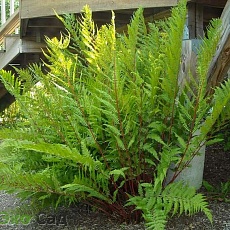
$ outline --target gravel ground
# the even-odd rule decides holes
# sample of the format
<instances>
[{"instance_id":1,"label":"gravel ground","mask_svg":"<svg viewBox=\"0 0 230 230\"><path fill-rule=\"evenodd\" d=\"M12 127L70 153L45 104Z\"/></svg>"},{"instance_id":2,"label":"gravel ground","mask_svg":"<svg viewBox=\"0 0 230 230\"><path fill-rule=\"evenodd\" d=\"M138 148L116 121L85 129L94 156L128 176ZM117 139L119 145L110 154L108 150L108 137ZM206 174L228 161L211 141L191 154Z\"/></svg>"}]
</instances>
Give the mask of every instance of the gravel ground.
<instances>
[{"instance_id":1,"label":"gravel ground","mask_svg":"<svg viewBox=\"0 0 230 230\"><path fill-rule=\"evenodd\" d=\"M25 223L20 225L16 224L11 224L14 216L1 214L0 219L3 224L0 224L0 230L53 230L55 229L68 230L140 230L145 229L143 223L136 225L121 225L109 219L101 213L97 213L90 211L86 206L76 207L78 206L67 209L60 208L57 213L47 212L49 213L40 213L35 219L31 220L29 224ZM226 203L215 200L209 200L210 205L209 206L213 214L213 224L211 224L205 216L201 212L191 217L185 216L175 217L169 220L166 230L189 230L193 229L198 230L230 230L230 203ZM207 148L206 154L206 158L204 175L204 179L214 186L218 186L222 182L230 181L230 152L225 152L219 144L211 148ZM19 201L12 195L11 195L0 192L0 212L14 207L19 206ZM206 192L202 187L201 191Z\"/></svg>"}]
</instances>

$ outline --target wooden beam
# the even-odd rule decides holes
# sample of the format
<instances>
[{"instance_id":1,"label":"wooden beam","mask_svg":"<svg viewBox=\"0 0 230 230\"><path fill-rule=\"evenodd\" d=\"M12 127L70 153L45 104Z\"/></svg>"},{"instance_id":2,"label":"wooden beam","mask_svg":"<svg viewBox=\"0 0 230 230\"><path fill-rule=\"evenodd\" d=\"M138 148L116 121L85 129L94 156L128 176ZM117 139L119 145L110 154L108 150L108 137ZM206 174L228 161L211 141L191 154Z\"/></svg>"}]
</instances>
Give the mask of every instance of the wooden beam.
<instances>
[{"instance_id":1,"label":"wooden beam","mask_svg":"<svg viewBox=\"0 0 230 230\"><path fill-rule=\"evenodd\" d=\"M77 0L50 0L42 1L41 5L41 1L21 0L21 19L55 15L54 10L59 14L68 13L80 13L82 9L85 5L89 5L92 11L106 11L126 9L134 9L140 7L148 8L153 7L169 7L177 5L178 0L141 0L137 1L131 0Z\"/></svg>"},{"instance_id":2,"label":"wooden beam","mask_svg":"<svg viewBox=\"0 0 230 230\"><path fill-rule=\"evenodd\" d=\"M33 54L42 52L41 48L45 49L46 48L46 44L44 43L40 43L19 38L19 35L12 35L10 36L6 36L5 41L5 49L6 49L4 53L0 53L0 69L2 69L6 67L7 65L12 64L14 59L18 57L20 54L27 53L33 53Z\"/></svg>"},{"instance_id":3,"label":"wooden beam","mask_svg":"<svg viewBox=\"0 0 230 230\"><path fill-rule=\"evenodd\" d=\"M26 36L28 26L29 20L30 19L25 19L21 20L21 21L20 25L21 23L20 28L20 38L24 37L25 36Z\"/></svg>"},{"instance_id":4,"label":"wooden beam","mask_svg":"<svg viewBox=\"0 0 230 230\"><path fill-rule=\"evenodd\" d=\"M191 0L189 1L205 5L206 6L208 6L224 8L224 7L226 4L227 0Z\"/></svg>"},{"instance_id":5,"label":"wooden beam","mask_svg":"<svg viewBox=\"0 0 230 230\"><path fill-rule=\"evenodd\" d=\"M56 17L47 17L45 18L34 18L30 19L28 23L28 27L40 27L44 28L46 27L50 28L50 27L54 28L54 27L58 28L62 28L64 27L62 22Z\"/></svg>"},{"instance_id":6,"label":"wooden beam","mask_svg":"<svg viewBox=\"0 0 230 230\"><path fill-rule=\"evenodd\" d=\"M204 35L203 20L203 5L199 4L196 4L196 35L195 33L196 38L200 38L199 39L203 37Z\"/></svg>"},{"instance_id":7,"label":"wooden beam","mask_svg":"<svg viewBox=\"0 0 230 230\"><path fill-rule=\"evenodd\" d=\"M221 16L223 9L221 8L217 8L205 6L204 9L204 13L203 11L204 17L204 22L208 22L212 19L215 18L219 18Z\"/></svg>"},{"instance_id":8,"label":"wooden beam","mask_svg":"<svg viewBox=\"0 0 230 230\"><path fill-rule=\"evenodd\" d=\"M203 6L200 4L195 3L191 2L192 3L188 3L188 26L187 24L189 31L189 39L202 38L203 36Z\"/></svg>"},{"instance_id":9,"label":"wooden beam","mask_svg":"<svg viewBox=\"0 0 230 230\"><path fill-rule=\"evenodd\" d=\"M42 49L44 49L48 46L43 42L29 41L30 40L21 39L21 44L19 48L20 53L31 53L35 54L36 53L42 53Z\"/></svg>"},{"instance_id":10,"label":"wooden beam","mask_svg":"<svg viewBox=\"0 0 230 230\"><path fill-rule=\"evenodd\" d=\"M220 84L223 80L230 68L230 0L228 0L221 17L222 21L222 23L221 30L222 28L221 38L215 55L211 63L209 68L208 77L209 93L212 93L212 88L215 86Z\"/></svg>"},{"instance_id":11,"label":"wooden beam","mask_svg":"<svg viewBox=\"0 0 230 230\"><path fill-rule=\"evenodd\" d=\"M179 74L178 83L180 87L180 90L181 92L187 82L188 83L189 83L193 81L192 79L197 79L196 64L197 66L197 52L202 41L201 39L190 39L186 40L183 40L182 45L182 49L181 62Z\"/></svg>"},{"instance_id":12,"label":"wooden beam","mask_svg":"<svg viewBox=\"0 0 230 230\"><path fill-rule=\"evenodd\" d=\"M0 53L0 69L2 69L8 65L11 61L19 55L19 51L20 41L19 36L7 36L5 40L5 48L8 50L3 53Z\"/></svg>"}]
</instances>

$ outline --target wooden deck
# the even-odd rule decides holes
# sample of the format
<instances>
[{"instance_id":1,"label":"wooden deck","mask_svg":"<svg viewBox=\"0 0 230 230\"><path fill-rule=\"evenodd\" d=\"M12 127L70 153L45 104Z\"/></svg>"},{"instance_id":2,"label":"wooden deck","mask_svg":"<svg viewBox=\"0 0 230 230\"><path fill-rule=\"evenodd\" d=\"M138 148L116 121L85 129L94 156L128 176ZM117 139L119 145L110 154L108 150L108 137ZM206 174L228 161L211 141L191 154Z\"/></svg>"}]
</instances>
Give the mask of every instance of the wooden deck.
<instances>
[{"instance_id":1,"label":"wooden deck","mask_svg":"<svg viewBox=\"0 0 230 230\"><path fill-rule=\"evenodd\" d=\"M37 17L54 15L54 9L58 14L69 13L80 13L82 9L86 4L89 5L92 11L96 12L116 10L121 10L134 9L140 7L149 8L166 7L173 6L177 4L177 0L143 0L139 1L127 0L93 0L89 1L85 0L76 0L54 1L45 1L41 4L39 1L23 0L21 2L21 18L32 18Z\"/></svg>"},{"instance_id":2,"label":"wooden deck","mask_svg":"<svg viewBox=\"0 0 230 230\"><path fill-rule=\"evenodd\" d=\"M222 30L221 39L219 43L218 48L215 55L209 68L208 80L210 89L211 90L213 86L217 85L221 82L223 81L224 77L228 76L229 77L228 73L230 73L230 0L229 0L226 5L222 14Z\"/></svg>"},{"instance_id":3,"label":"wooden deck","mask_svg":"<svg viewBox=\"0 0 230 230\"><path fill-rule=\"evenodd\" d=\"M64 29L62 24L55 16L56 11L58 14L71 13L79 14L84 5L88 4L93 11L93 16L95 21L99 26L110 21L111 17L111 10L115 11L116 17L117 29L122 28L129 22L134 10L141 6L145 9L144 12L146 18L151 21L168 15L170 8L178 3L178 0L125 0L50 0L42 1L20 0L20 7L7 21L0 29L0 45L2 48L0 51L0 69L12 69L13 64L23 68L30 63L39 61L43 58L41 48L45 48L44 36L52 37L60 35L60 31ZM210 82L215 82L221 80L228 70L230 65L229 56L229 46L230 42L229 27L230 27L229 4L230 0L190 0L188 3L188 21L189 37L186 39L193 39L202 36L205 29L211 18L215 18L220 17L225 6L224 15L224 23L222 40L217 53L210 68ZM7 92L2 84L0 84L0 111L9 105L13 100L12 96ZM20 26L20 31L15 34L15 30ZM211 79L214 72L215 80ZM225 58L224 62L221 61Z\"/></svg>"}]
</instances>

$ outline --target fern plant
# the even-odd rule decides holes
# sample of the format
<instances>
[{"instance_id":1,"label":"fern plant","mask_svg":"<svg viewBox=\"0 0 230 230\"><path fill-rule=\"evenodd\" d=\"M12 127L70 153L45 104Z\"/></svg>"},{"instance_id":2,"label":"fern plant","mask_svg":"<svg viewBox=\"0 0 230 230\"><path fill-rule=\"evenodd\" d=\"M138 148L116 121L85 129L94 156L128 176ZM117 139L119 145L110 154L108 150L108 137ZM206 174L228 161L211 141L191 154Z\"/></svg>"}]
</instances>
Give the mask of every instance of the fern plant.
<instances>
[{"instance_id":1,"label":"fern plant","mask_svg":"<svg viewBox=\"0 0 230 230\"><path fill-rule=\"evenodd\" d=\"M221 201L226 202L230 202L230 198L229 200L230 194L230 181L222 182L217 186L214 186L212 185L208 182L204 180L203 183L203 185L206 190L207 195L209 199Z\"/></svg>"},{"instance_id":2,"label":"fern plant","mask_svg":"<svg viewBox=\"0 0 230 230\"><path fill-rule=\"evenodd\" d=\"M92 13L88 7L84 8L81 17L77 19L72 15L59 17L67 29L67 35L62 34L61 38L46 39L48 50L45 54L47 61L43 63L48 71L44 71L41 66L33 64L24 70L17 69L18 77L4 70L0 72L1 79L8 91L15 96L23 118L12 128L3 127L0 131L0 137L3 141L0 146L0 162L1 190L16 191L22 198L30 198L41 205L63 205L81 201L93 206L109 215L126 222L139 221L144 218L148 229L163 229L169 216L184 213L191 215L196 212L203 211L211 221L211 214L207 207L207 202L202 194L196 194L195 189L174 181L184 168L188 167L190 162L207 140L215 141L209 134L224 107L230 99L230 80L216 89L214 95L206 95L206 77L209 63L215 51L219 35L218 26L220 21L214 21L209 31L209 38L205 39L200 49L197 68L197 79L193 78L182 88L178 84L183 32L186 15L186 1L181 1L172 11L172 17L157 23L145 24L142 8L136 11L125 34L116 34L114 13L110 24L97 28L92 19ZM176 166L175 174L169 184L164 183L167 171L172 161ZM201 130L201 135L195 135L196 130Z\"/></svg>"}]
</instances>

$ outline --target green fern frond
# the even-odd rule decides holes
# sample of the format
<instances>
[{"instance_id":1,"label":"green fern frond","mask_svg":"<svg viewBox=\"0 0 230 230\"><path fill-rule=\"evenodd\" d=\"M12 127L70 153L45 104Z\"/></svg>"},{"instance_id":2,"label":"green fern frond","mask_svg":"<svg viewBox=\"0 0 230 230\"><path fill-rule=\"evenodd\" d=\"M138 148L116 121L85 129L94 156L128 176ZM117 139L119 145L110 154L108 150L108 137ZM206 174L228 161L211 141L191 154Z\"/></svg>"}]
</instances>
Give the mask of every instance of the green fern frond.
<instances>
[{"instance_id":1,"label":"green fern frond","mask_svg":"<svg viewBox=\"0 0 230 230\"><path fill-rule=\"evenodd\" d=\"M143 9L139 8L135 13L127 30L127 35L124 35L124 36L121 41L120 46L121 51L127 50L125 51L127 52L122 52L122 57L121 55L122 60L124 60L123 64L125 65L127 72L131 71L133 72L136 68L138 56L136 55L140 54L136 51L141 48L140 47L141 43L143 43L143 39L147 34L147 29L144 20L143 13Z\"/></svg>"},{"instance_id":2,"label":"green fern frond","mask_svg":"<svg viewBox=\"0 0 230 230\"><path fill-rule=\"evenodd\" d=\"M66 194L70 193L70 192L77 195L79 193L83 193L87 194L86 197L94 197L103 201L105 201L109 203L111 203L111 200L109 200L107 194L105 195L104 196L101 192L94 189L90 186L80 184L76 184L72 183L74 184L68 184L61 187L64 191Z\"/></svg>"},{"instance_id":3,"label":"green fern frond","mask_svg":"<svg viewBox=\"0 0 230 230\"><path fill-rule=\"evenodd\" d=\"M149 213L147 214L143 214L144 220L145 218L147 230L164 230L167 222L167 218L163 210L159 209L155 209L153 212L153 214Z\"/></svg>"},{"instance_id":4,"label":"green fern frond","mask_svg":"<svg viewBox=\"0 0 230 230\"><path fill-rule=\"evenodd\" d=\"M44 154L49 154L57 156L62 158L71 160L77 164L81 164L82 166L91 168L95 169L99 169L102 165L101 162L95 160L88 154L83 154L83 155L76 149L70 149L69 147L59 144L40 143L34 144L36 143L28 143L18 142L17 146L26 150L31 150L36 152L40 152Z\"/></svg>"},{"instance_id":5,"label":"green fern frond","mask_svg":"<svg viewBox=\"0 0 230 230\"><path fill-rule=\"evenodd\" d=\"M81 51L82 51L85 58L89 57L88 54L88 53L91 49L93 52L94 48L93 45L93 41L95 37L97 30L94 22L92 18L92 12L89 7L89 6L86 5L83 9L81 14L81 18L79 21L79 25L80 29L79 34L80 32L80 39L78 39L78 46Z\"/></svg>"},{"instance_id":6,"label":"green fern frond","mask_svg":"<svg viewBox=\"0 0 230 230\"><path fill-rule=\"evenodd\" d=\"M213 101L213 105L211 113L206 119L203 126L201 128L201 134L204 136L208 135L207 134L211 129L212 128L219 117L221 113L228 104L230 99L230 79L229 79L220 85L222 86L216 88L214 94Z\"/></svg>"},{"instance_id":7,"label":"green fern frond","mask_svg":"<svg viewBox=\"0 0 230 230\"><path fill-rule=\"evenodd\" d=\"M201 211L205 213L209 220L212 222L212 215L209 209L208 208L208 202L205 200L204 195L200 194L196 194L196 193L195 189L186 185L185 185L181 182L176 182L169 185L167 185L162 193L162 198L165 205L166 213L169 213L172 209L172 215L174 215L177 213L181 214L184 213L190 215L192 215L196 213Z\"/></svg>"},{"instance_id":8,"label":"green fern frond","mask_svg":"<svg viewBox=\"0 0 230 230\"><path fill-rule=\"evenodd\" d=\"M209 65L216 51L216 48L220 38L221 19L213 19L210 23L210 24L207 31L207 37L202 40L202 43L198 51L197 70L199 75L199 79L202 81L206 81L207 74Z\"/></svg>"},{"instance_id":9,"label":"green fern frond","mask_svg":"<svg viewBox=\"0 0 230 230\"><path fill-rule=\"evenodd\" d=\"M9 71L4 70L0 70L0 77L2 82L9 92L13 95L18 98L21 94L23 90L23 85L22 83L16 75L11 75L13 74Z\"/></svg>"},{"instance_id":10,"label":"green fern frond","mask_svg":"<svg viewBox=\"0 0 230 230\"><path fill-rule=\"evenodd\" d=\"M167 39L163 40L165 41L162 54L160 57L162 57L162 63L167 63L163 73L162 82L162 86L161 86L164 91L164 95L163 100L165 100L165 105L163 109L168 111L168 113L172 115L170 116L174 116L173 105L175 104L175 100L178 92L178 75L180 63L180 59L182 47L182 40L185 20L186 18L186 1L180 1L179 6L172 10L172 14L166 23L166 31L167 35L163 34L161 36L167 36ZM173 90L171 89L173 85Z\"/></svg>"}]
</instances>

